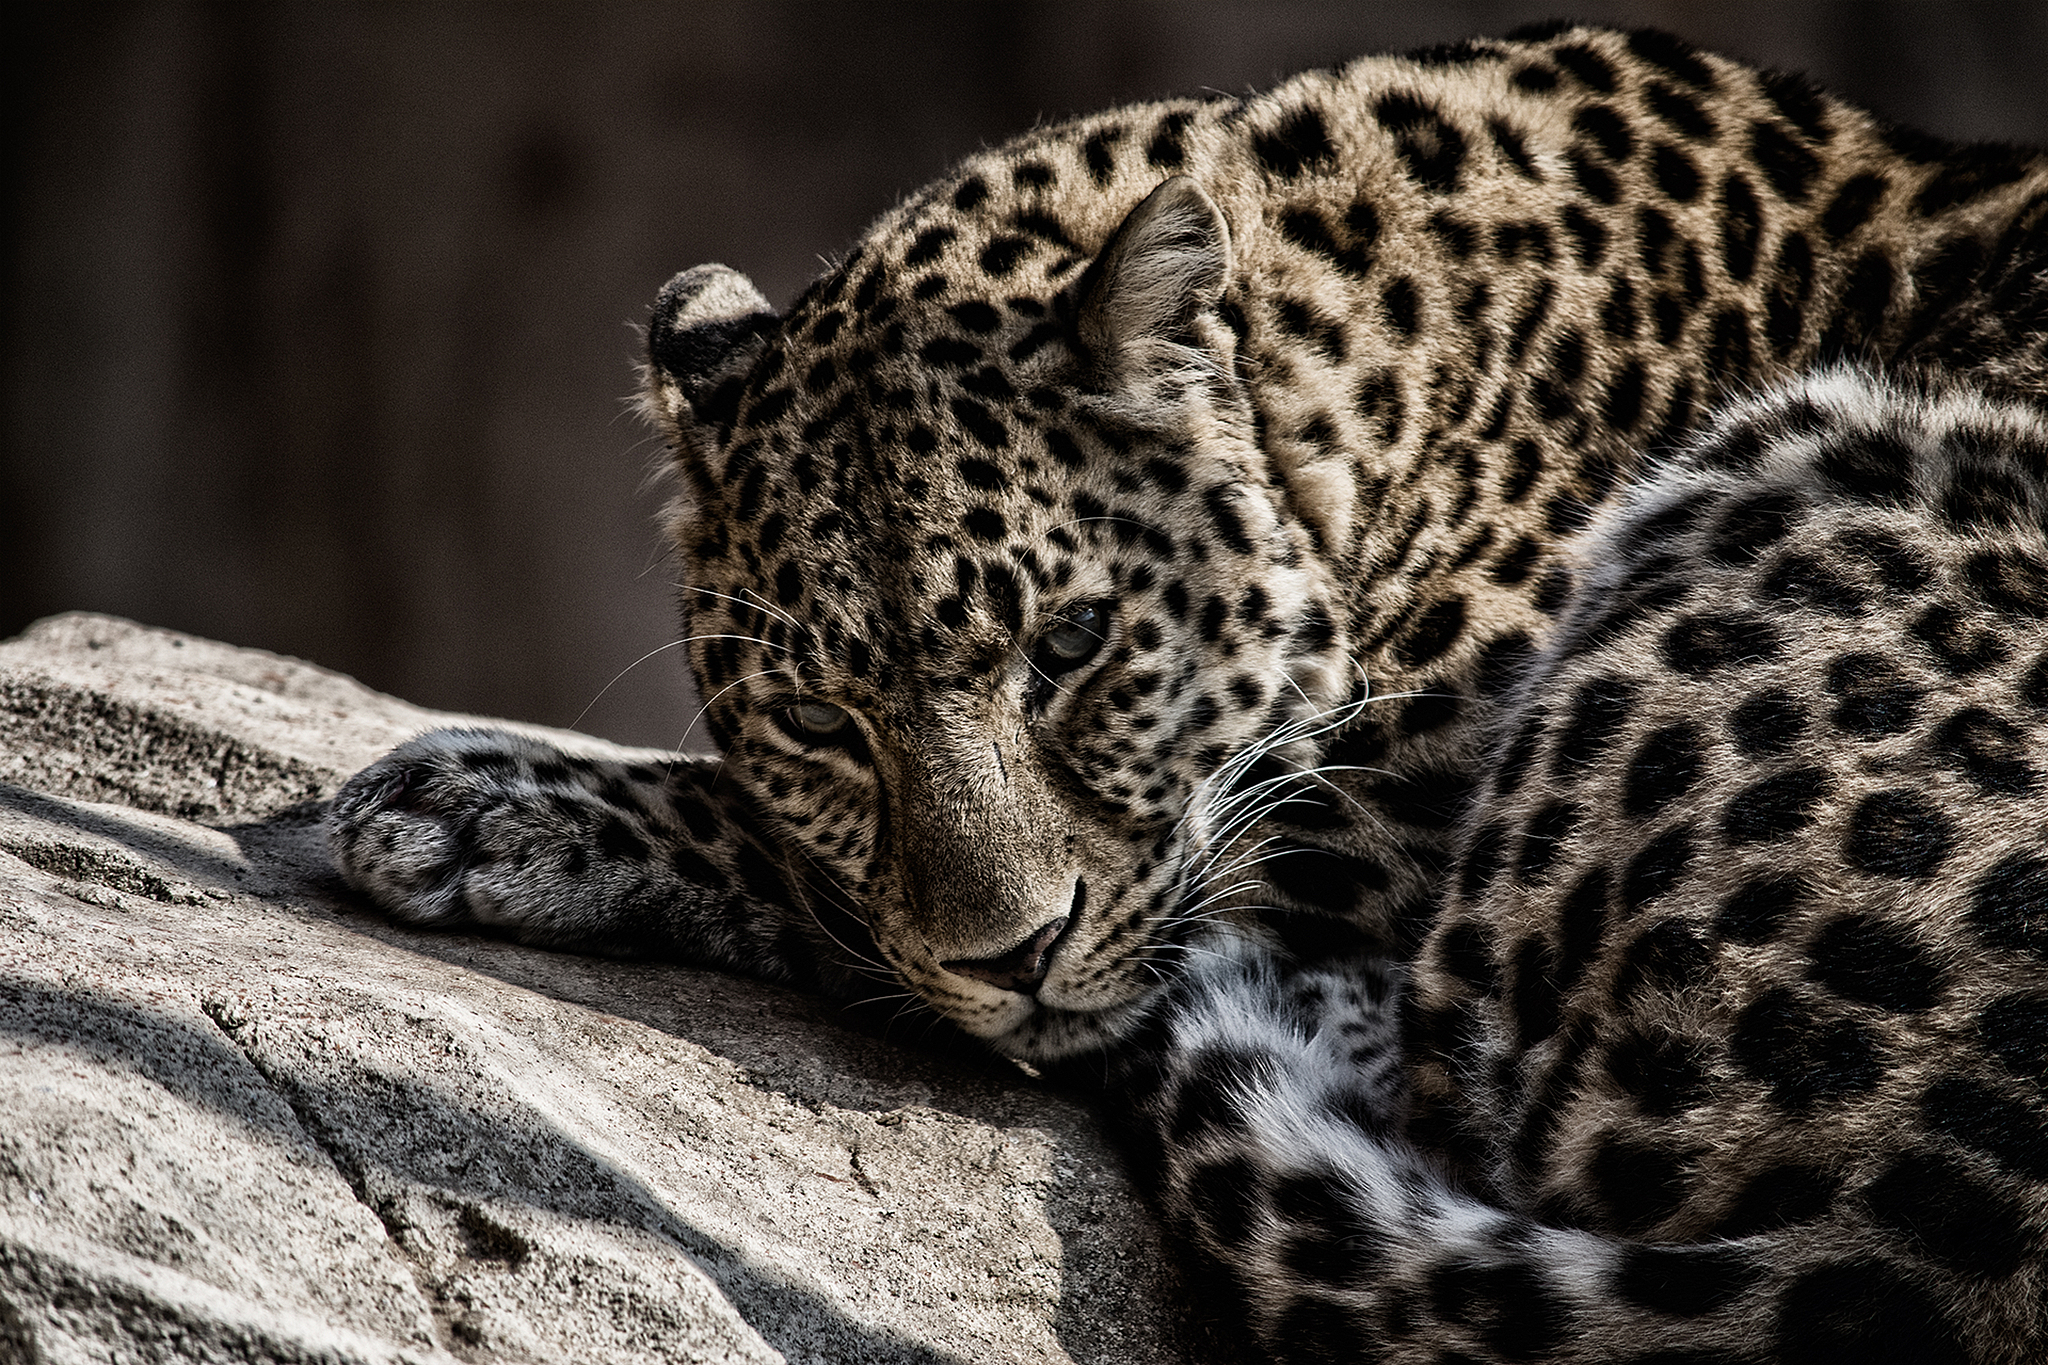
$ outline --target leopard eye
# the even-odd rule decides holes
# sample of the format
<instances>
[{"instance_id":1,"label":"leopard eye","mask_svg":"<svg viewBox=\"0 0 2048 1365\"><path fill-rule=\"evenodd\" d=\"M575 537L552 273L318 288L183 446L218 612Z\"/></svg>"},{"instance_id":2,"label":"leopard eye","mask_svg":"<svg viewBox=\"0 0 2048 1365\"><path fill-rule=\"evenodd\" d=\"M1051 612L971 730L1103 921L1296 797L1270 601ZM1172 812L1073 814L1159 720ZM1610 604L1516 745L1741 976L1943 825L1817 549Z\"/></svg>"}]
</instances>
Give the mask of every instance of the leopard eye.
<instances>
[{"instance_id":1,"label":"leopard eye","mask_svg":"<svg viewBox=\"0 0 2048 1365\"><path fill-rule=\"evenodd\" d=\"M844 708L824 702L804 702L787 709L791 730L800 737L818 740L826 740L842 732L848 725L851 716Z\"/></svg>"},{"instance_id":2,"label":"leopard eye","mask_svg":"<svg viewBox=\"0 0 2048 1365\"><path fill-rule=\"evenodd\" d=\"M1052 623L1041 637L1037 663L1046 673L1059 673L1078 667L1094 656L1104 642L1109 628L1109 608L1105 602L1090 602L1071 608Z\"/></svg>"},{"instance_id":3,"label":"leopard eye","mask_svg":"<svg viewBox=\"0 0 2048 1365\"><path fill-rule=\"evenodd\" d=\"M854 722L852 712L842 706L818 700L807 700L780 707L767 713L780 731L797 744L821 750L835 750L862 762L870 761L867 745L862 728Z\"/></svg>"}]
</instances>

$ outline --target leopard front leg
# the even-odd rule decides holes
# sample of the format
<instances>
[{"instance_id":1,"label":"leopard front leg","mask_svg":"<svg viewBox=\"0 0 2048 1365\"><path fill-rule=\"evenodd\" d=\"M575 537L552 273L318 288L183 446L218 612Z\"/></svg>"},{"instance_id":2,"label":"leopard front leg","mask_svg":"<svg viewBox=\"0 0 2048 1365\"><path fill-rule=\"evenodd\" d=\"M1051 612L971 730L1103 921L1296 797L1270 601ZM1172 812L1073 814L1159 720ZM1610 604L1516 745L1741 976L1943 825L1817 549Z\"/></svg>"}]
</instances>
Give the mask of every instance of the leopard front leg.
<instances>
[{"instance_id":1,"label":"leopard front leg","mask_svg":"<svg viewBox=\"0 0 2048 1365\"><path fill-rule=\"evenodd\" d=\"M874 955L865 927L849 909L820 902L787 876L786 864L742 808L716 757L606 758L574 754L538 739L506 731L450 728L414 738L350 779L335 798L329 820L330 850L343 879L400 921L435 928L493 927L535 946L611 955L667 958L790 984L845 998L856 984L852 964Z\"/></svg>"}]
</instances>

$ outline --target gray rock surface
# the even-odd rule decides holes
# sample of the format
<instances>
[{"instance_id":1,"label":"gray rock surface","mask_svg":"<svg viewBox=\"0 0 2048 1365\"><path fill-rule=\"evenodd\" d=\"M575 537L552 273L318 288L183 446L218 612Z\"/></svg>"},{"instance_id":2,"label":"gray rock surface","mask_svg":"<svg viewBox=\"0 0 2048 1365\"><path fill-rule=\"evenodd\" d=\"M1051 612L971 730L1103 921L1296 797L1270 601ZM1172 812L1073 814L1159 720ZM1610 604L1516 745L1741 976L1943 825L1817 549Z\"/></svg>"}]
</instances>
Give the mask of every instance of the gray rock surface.
<instances>
[{"instance_id":1,"label":"gray rock surface","mask_svg":"<svg viewBox=\"0 0 2048 1365\"><path fill-rule=\"evenodd\" d=\"M418 730L463 719L422 711L314 666L99 616L55 617L0 645L0 1362L1174 1361L1206 1358L1150 1222L1084 1108L1004 1063L927 1054L845 1031L814 1001L713 973L537 952L492 939L409 932L385 922L340 886L327 865L321 823L326 799L348 773Z\"/></svg>"}]
</instances>

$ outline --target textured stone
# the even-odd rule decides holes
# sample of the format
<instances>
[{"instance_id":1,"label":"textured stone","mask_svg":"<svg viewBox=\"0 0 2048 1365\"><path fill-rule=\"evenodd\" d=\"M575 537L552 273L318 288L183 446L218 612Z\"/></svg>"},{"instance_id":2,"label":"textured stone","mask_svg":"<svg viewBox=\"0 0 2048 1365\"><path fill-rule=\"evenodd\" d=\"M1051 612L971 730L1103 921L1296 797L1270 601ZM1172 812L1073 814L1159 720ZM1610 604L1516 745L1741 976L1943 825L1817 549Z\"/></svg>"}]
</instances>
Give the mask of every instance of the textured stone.
<instances>
[{"instance_id":1,"label":"textured stone","mask_svg":"<svg viewBox=\"0 0 2048 1365\"><path fill-rule=\"evenodd\" d=\"M995 1059L932 1055L847 1031L816 1001L708 972L544 953L485 938L415 933L388 924L338 884L323 851L324 800L348 773L417 730L462 719L416 709L311 665L98 617L67 615L0 644L0 1115L0 1361L1176 1361L1211 1355L1188 1332L1152 1226L1083 1107Z\"/></svg>"}]
</instances>

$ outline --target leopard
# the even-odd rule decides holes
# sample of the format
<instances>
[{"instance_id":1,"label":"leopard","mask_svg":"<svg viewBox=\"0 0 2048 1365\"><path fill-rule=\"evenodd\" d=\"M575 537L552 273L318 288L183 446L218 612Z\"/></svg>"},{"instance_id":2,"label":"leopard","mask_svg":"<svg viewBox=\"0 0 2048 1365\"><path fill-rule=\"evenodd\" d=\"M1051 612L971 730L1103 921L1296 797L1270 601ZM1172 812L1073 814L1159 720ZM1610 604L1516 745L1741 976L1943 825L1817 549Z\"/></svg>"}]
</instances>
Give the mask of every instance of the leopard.
<instances>
[{"instance_id":1,"label":"leopard","mask_svg":"<svg viewBox=\"0 0 2048 1365\"><path fill-rule=\"evenodd\" d=\"M330 850L344 881L401 922L744 973L948 1031L1093 1093L1137 1180L1253 1355L1276 1360L2040 1360L2048 1343L2048 741L2048 155L1937 139L1664 33L1562 23L1305 73L1260 94L1174 99L1048 125L971 157L890 212L781 313L736 269L698 265L663 286L648 321L642 403L665 445L682 615L712 754L592 751L515 731L458 727L414 738L348 781L330 808Z\"/></svg>"}]
</instances>

